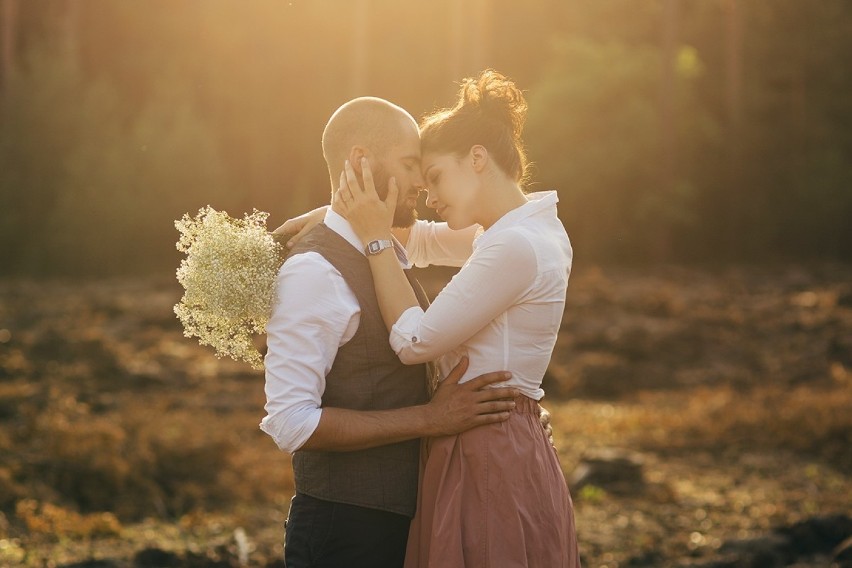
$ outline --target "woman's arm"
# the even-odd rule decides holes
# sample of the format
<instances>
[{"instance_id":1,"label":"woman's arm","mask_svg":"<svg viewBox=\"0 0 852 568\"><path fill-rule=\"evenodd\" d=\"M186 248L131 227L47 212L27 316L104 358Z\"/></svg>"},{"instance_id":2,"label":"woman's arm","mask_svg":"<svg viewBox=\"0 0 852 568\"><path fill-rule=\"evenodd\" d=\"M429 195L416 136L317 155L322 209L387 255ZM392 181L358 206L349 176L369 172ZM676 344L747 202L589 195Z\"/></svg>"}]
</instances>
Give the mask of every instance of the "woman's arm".
<instances>
[{"instance_id":1,"label":"woman's arm","mask_svg":"<svg viewBox=\"0 0 852 568\"><path fill-rule=\"evenodd\" d=\"M272 234L282 238L286 237L286 247L291 248L314 227L323 221L330 206L325 205L287 220L273 231ZM450 229L437 228L432 231L437 235L430 240L426 235L418 239L418 243L424 241L420 246L436 245L445 248L454 245L458 249L458 237L454 240L449 239L445 236ZM395 227L390 230L396 239L406 246L413 227L399 228Z\"/></svg>"},{"instance_id":2,"label":"woman's arm","mask_svg":"<svg viewBox=\"0 0 852 568\"><path fill-rule=\"evenodd\" d=\"M411 307L420 307L413 289L392 249L386 249L376 255L368 255L380 310L388 331L390 331L402 314Z\"/></svg>"},{"instance_id":3,"label":"woman's arm","mask_svg":"<svg viewBox=\"0 0 852 568\"><path fill-rule=\"evenodd\" d=\"M425 312L419 308L407 309L391 329L390 344L403 363L412 364L431 360L458 347L504 313L526 295L536 282L537 262L531 243L515 231L503 231L498 239L477 250L468 263L444 288ZM380 294L378 281L376 294Z\"/></svg>"},{"instance_id":4,"label":"woman's arm","mask_svg":"<svg viewBox=\"0 0 852 568\"><path fill-rule=\"evenodd\" d=\"M291 248L306 234L314 227L322 222L329 207L330 206L326 205L315 209L293 218L289 219L283 224L274 230L272 234L282 237L287 237L286 247Z\"/></svg>"},{"instance_id":5,"label":"woman's arm","mask_svg":"<svg viewBox=\"0 0 852 568\"><path fill-rule=\"evenodd\" d=\"M436 266L461 267L471 255L473 248L473 242L477 234L482 229L478 224L462 229L450 229L447 223L422 220L417 220L411 229L405 242L394 232L398 239L404 244L409 261L416 267Z\"/></svg>"},{"instance_id":6,"label":"woman's arm","mask_svg":"<svg viewBox=\"0 0 852 568\"><path fill-rule=\"evenodd\" d=\"M361 188L352 165L347 161L341 176L341 185L333 197L332 208L346 218L365 245L374 240L391 240L391 226L397 200L398 190L395 178L390 179L386 201L382 201L376 192L372 175L367 159L363 158L361 164L362 176L365 188ZM368 255L381 311L386 327L390 330L401 314L410 307L419 306L416 296L392 248L388 248L374 255Z\"/></svg>"}]
</instances>

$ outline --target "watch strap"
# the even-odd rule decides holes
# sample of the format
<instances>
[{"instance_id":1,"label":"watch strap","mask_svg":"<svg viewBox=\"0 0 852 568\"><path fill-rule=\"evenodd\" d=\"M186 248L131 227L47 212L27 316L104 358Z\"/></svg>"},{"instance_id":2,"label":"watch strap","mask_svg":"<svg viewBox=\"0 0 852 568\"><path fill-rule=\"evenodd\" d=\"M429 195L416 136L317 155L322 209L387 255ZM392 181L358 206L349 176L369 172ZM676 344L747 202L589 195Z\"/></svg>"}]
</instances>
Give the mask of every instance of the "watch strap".
<instances>
[{"instance_id":1,"label":"watch strap","mask_svg":"<svg viewBox=\"0 0 852 568\"><path fill-rule=\"evenodd\" d=\"M371 241L366 245L365 250L365 254L369 256L376 255L388 248L393 248L393 242L389 239L380 239Z\"/></svg>"}]
</instances>

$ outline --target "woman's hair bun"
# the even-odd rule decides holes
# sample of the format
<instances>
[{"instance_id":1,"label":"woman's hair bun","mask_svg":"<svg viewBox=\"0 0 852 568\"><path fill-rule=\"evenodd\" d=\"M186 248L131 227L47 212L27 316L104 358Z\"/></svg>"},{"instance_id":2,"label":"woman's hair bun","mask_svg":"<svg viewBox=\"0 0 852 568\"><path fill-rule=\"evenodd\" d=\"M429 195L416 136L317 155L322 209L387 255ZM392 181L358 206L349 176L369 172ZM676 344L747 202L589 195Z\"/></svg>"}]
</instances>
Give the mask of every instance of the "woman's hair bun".
<instances>
[{"instance_id":1,"label":"woman's hair bun","mask_svg":"<svg viewBox=\"0 0 852 568\"><path fill-rule=\"evenodd\" d=\"M486 69L476 77L467 78L462 82L459 99L457 105L457 111L477 109L486 117L506 124L511 130L515 139L520 139L526 117L527 105L524 95L511 80L493 69Z\"/></svg>"},{"instance_id":2,"label":"woman's hair bun","mask_svg":"<svg viewBox=\"0 0 852 568\"><path fill-rule=\"evenodd\" d=\"M455 105L451 108L441 109L425 116L420 123L421 147L424 154L431 152L451 152L460 157L467 154L475 144L484 146L499 168L509 177L522 184L526 178L527 161L521 136L527 112L527 103L521 90L509 79L497 71L487 69L475 77L463 79Z\"/></svg>"}]
</instances>

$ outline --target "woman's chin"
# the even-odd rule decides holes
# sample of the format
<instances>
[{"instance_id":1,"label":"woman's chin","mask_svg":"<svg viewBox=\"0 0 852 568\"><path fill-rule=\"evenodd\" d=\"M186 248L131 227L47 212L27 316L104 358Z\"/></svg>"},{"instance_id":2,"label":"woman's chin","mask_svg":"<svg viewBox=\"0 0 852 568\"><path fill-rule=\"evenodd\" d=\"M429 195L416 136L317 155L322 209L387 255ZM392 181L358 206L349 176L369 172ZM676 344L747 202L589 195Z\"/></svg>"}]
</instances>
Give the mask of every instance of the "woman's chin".
<instances>
[{"instance_id":1,"label":"woman's chin","mask_svg":"<svg viewBox=\"0 0 852 568\"><path fill-rule=\"evenodd\" d=\"M447 224L450 229L455 230L460 230L465 229L469 227L475 223L468 221L464 221L451 218L446 219Z\"/></svg>"}]
</instances>

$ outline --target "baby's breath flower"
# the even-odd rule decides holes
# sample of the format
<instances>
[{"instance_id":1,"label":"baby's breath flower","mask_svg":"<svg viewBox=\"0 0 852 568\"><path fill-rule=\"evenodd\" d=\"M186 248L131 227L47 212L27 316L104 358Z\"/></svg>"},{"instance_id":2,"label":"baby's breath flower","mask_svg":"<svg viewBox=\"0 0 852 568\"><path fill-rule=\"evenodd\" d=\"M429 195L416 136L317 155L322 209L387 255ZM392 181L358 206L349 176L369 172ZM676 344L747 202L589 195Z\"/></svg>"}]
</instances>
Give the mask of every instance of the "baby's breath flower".
<instances>
[{"instance_id":1,"label":"baby's breath flower","mask_svg":"<svg viewBox=\"0 0 852 568\"><path fill-rule=\"evenodd\" d=\"M197 337L201 345L209 345L215 349L217 357L226 356L249 363L256 369L263 369L262 356L253 344L252 335L265 332L275 298L275 281L280 264L281 247L267 231L265 225L268 213L255 210L241 219L231 218L227 213L217 211L208 206L201 209L194 218L186 214L174 224L180 233L177 249L187 254L177 271L177 279L186 291L181 300L173 309L183 325L185 337Z\"/></svg>"}]
</instances>

